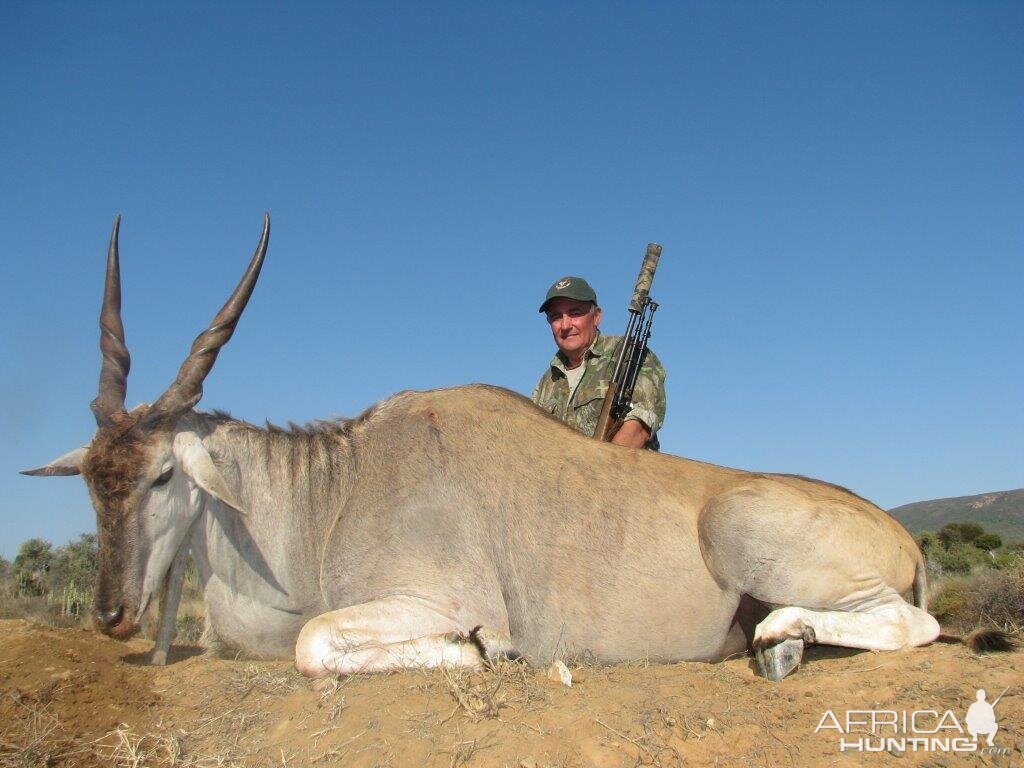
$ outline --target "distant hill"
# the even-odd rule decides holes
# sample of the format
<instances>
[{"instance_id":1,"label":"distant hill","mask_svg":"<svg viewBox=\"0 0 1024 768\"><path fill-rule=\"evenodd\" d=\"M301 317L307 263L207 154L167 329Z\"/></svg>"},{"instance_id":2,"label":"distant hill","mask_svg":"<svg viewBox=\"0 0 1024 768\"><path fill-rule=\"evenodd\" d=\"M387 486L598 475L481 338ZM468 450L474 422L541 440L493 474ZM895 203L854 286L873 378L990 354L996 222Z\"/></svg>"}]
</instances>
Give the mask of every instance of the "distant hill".
<instances>
[{"instance_id":1,"label":"distant hill","mask_svg":"<svg viewBox=\"0 0 1024 768\"><path fill-rule=\"evenodd\" d=\"M1005 543L1024 540L1024 488L962 497L940 499L911 503L889 510L891 514L913 533L925 530L937 531L949 522L976 522L989 531L999 534Z\"/></svg>"}]
</instances>

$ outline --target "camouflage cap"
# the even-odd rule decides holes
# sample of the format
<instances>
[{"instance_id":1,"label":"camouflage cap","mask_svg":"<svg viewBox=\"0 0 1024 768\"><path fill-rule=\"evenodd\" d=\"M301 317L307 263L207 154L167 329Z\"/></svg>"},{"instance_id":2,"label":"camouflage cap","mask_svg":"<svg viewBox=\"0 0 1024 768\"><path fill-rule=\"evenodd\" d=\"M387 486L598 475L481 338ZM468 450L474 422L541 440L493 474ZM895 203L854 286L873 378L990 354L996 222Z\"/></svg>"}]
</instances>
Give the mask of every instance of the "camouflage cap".
<instances>
[{"instance_id":1,"label":"camouflage cap","mask_svg":"<svg viewBox=\"0 0 1024 768\"><path fill-rule=\"evenodd\" d=\"M554 298L563 297L586 302L592 302L596 304L597 300L596 293L587 281L581 277L567 276L558 280L549 288L544 301L538 311L545 312L547 304Z\"/></svg>"}]
</instances>

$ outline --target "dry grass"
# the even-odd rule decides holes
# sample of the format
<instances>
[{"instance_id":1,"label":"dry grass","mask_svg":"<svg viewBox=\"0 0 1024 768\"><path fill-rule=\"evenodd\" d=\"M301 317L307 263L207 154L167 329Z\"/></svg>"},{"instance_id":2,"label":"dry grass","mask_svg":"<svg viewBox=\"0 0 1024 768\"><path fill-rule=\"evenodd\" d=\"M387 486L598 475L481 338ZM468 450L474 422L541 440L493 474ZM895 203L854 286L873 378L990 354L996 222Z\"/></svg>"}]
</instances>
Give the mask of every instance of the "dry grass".
<instances>
[{"instance_id":1,"label":"dry grass","mask_svg":"<svg viewBox=\"0 0 1024 768\"><path fill-rule=\"evenodd\" d=\"M439 672L459 710L475 722L485 718L495 718L499 716L501 707L506 704L506 692L502 691L505 681L504 675L495 675L488 677L477 673L467 674L464 669L442 667Z\"/></svg>"},{"instance_id":2,"label":"dry grass","mask_svg":"<svg viewBox=\"0 0 1024 768\"><path fill-rule=\"evenodd\" d=\"M166 765L175 766L180 765L181 755L180 744L175 740L164 742L160 738L148 735L139 735L133 732L128 725L122 725L98 741L97 745L110 765L120 768L144 768L155 765Z\"/></svg>"},{"instance_id":3,"label":"dry grass","mask_svg":"<svg viewBox=\"0 0 1024 768\"><path fill-rule=\"evenodd\" d=\"M466 738L459 729L456 733L456 740L446 748L439 751L439 754L450 757L449 768L460 768L469 764L472 759L481 751L497 746L498 741L493 733L482 737Z\"/></svg>"},{"instance_id":4,"label":"dry grass","mask_svg":"<svg viewBox=\"0 0 1024 768\"><path fill-rule=\"evenodd\" d=\"M258 697L269 698L278 698L308 687L309 681L292 668L283 668L280 664L264 662L246 662L233 669L226 688L234 700L240 701L254 694Z\"/></svg>"},{"instance_id":5,"label":"dry grass","mask_svg":"<svg viewBox=\"0 0 1024 768\"><path fill-rule=\"evenodd\" d=\"M523 711L538 703L546 701L546 695L537 681L535 670L520 662L501 660L485 670L471 670L459 667L442 667L429 673L432 678L440 681L455 703L455 707L444 723L459 713L473 722L500 717L503 709L513 708Z\"/></svg>"},{"instance_id":6,"label":"dry grass","mask_svg":"<svg viewBox=\"0 0 1024 768\"><path fill-rule=\"evenodd\" d=\"M141 734L124 724L92 743L71 737L57 717L46 709L9 694L10 701L16 705L13 716L5 718L0 730L0 768L52 768L56 766L109 766L113 768L242 768L246 764L229 750L189 754L185 748L189 734L149 733Z\"/></svg>"},{"instance_id":7,"label":"dry grass","mask_svg":"<svg viewBox=\"0 0 1024 768\"><path fill-rule=\"evenodd\" d=\"M13 692L6 692L6 699L0 709L2 724L0 728L0 768L42 768L65 763L75 758L88 758L94 754L92 746L75 740L66 730L47 705L32 701Z\"/></svg>"},{"instance_id":8,"label":"dry grass","mask_svg":"<svg viewBox=\"0 0 1024 768\"><path fill-rule=\"evenodd\" d=\"M193 754L186 749L186 743L191 739L189 734L148 733L140 734L127 725L121 725L96 742L95 746L103 764L115 768L246 768L248 763L244 754L240 755L230 748L212 751L203 751Z\"/></svg>"},{"instance_id":9,"label":"dry grass","mask_svg":"<svg viewBox=\"0 0 1024 768\"><path fill-rule=\"evenodd\" d=\"M100 757L96 764L116 768L251 768L268 765L308 765L291 754L269 754L263 740L274 715L274 704L295 691L305 689L307 682L293 671L271 662L239 662L219 681L197 680L179 681L172 687L173 695L184 695L185 690L197 700L196 716L180 719L173 725L160 722L142 731L124 723L93 743L94 750ZM202 705L204 701L225 702L214 706Z\"/></svg>"},{"instance_id":10,"label":"dry grass","mask_svg":"<svg viewBox=\"0 0 1024 768\"><path fill-rule=\"evenodd\" d=\"M68 611L68 604L59 596L38 596L13 594L0 589L0 619L24 619L48 626L61 628L76 627L88 628L91 624L91 616L89 610L77 615Z\"/></svg>"}]
</instances>

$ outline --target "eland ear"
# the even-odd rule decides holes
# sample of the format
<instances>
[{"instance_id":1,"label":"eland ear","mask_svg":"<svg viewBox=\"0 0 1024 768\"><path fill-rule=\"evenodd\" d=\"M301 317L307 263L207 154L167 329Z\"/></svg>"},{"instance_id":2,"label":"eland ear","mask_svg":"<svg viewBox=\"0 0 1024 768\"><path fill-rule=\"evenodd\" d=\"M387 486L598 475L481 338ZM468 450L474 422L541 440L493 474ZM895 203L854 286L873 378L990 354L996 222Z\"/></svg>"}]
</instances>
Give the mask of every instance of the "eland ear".
<instances>
[{"instance_id":1,"label":"eland ear","mask_svg":"<svg viewBox=\"0 0 1024 768\"><path fill-rule=\"evenodd\" d=\"M180 432L174 437L173 452L184 471L193 482L209 494L244 515L245 513L224 479L202 441L194 432Z\"/></svg>"},{"instance_id":2,"label":"eland ear","mask_svg":"<svg viewBox=\"0 0 1024 768\"><path fill-rule=\"evenodd\" d=\"M75 449L57 458L45 465L33 469L20 471L21 474L32 476L66 476L77 475L81 473L81 467L89 447L88 445Z\"/></svg>"}]
</instances>

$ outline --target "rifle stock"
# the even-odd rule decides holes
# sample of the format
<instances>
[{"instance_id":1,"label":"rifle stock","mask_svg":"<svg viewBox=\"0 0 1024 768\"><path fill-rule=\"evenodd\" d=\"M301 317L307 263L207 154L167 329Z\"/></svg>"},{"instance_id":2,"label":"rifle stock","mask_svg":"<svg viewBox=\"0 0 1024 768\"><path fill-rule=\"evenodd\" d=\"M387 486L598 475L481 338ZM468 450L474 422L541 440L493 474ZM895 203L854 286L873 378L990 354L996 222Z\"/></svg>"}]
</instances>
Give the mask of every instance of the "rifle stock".
<instances>
[{"instance_id":1,"label":"rifle stock","mask_svg":"<svg viewBox=\"0 0 1024 768\"><path fill-rule=\"evenodd\" d=\"M602 405L602 409L594 433L594 437L602 441L609 441L616 430L610 430L609 427L612 420L611 415L612 407L618 387L614 379L609 385Z\"/></svg>"}]
</instances>

